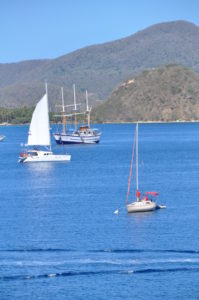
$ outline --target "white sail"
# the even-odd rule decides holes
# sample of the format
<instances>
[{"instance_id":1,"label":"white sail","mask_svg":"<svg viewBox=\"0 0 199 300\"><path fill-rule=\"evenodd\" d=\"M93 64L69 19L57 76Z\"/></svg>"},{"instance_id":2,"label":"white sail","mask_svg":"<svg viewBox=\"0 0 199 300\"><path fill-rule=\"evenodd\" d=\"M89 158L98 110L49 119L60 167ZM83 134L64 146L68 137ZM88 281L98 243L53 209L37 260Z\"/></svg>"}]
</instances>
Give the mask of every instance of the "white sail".
<instances>
[{"instance_id":1,"label":"white sail","mask_svg":"<svg viewBox=\"0 0 199 300\"><path fill-rule=\"evenodd\" d=\"M50 146L51 142L50 141L49 119L48 106L48 100L47 95L46 93L38 103L33 113L31 122L29 130L28 141L28 146L33 145Z\"/></svg>"}]
</instances>

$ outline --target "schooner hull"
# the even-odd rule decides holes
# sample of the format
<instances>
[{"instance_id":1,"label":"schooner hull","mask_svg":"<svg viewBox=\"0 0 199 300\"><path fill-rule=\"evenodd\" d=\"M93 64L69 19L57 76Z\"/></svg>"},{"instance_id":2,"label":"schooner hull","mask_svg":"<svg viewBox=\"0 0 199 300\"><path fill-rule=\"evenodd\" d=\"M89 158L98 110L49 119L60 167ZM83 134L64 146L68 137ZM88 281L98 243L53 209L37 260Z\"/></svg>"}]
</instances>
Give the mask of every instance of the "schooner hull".
<instances>
[{"instance_id":1,"label":"schooner hull","mask_svg":"<svg viewBox=\"0 0 199 300\"><path fill-rule=\"evenodd\" d=\"M94 135L88 135L68 134L54 134L54 137L57 144L92 144L99 143L100 139L100 134Z\"/></svg>"}]
</instances>

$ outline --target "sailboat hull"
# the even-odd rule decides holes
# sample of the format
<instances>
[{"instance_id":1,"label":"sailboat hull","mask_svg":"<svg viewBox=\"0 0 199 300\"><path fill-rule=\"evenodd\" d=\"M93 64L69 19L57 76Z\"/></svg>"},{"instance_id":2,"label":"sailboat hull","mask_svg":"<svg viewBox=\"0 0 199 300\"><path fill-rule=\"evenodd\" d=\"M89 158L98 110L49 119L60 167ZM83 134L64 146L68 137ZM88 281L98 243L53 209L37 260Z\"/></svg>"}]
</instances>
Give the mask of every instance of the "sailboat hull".
<instances>
[{"instance_id":1,"label":"sailboat hull","mask_svg":"<svg viewBox=\"0 0 199 300\"><path fill-rule=\"evenodd\" d=\"M26 154L26 153L21 155L18 162L21 163L28 163L45 162L59 162L64 161L62 162L70 161L71 159L71 155L67 154L63 155L55 155L51 152L38 151L32 151L32 153Z\"/></svg>"},{"instance_id":2,"label":"sailboat hull","mask_svg":"<svg viewBox=\"0 0 199 300\"><path fill-rule=\"evenodd\" d=\"M44 162L52 162L65 161L69 161L71 160L71 156L69 155L52 155L51 157L45 158L33 158L29 157L25 159L21 159L20 157L19 162L25 163L29 163Z\"/></svg>"},{"instance_id":3,"label":"sailboat hull","mask_svg":"<svg viewBox=\"0 0 199 300\"><path fill-rule=\"evenodd\" d=\"M132 213L143 212L153 211L157 209L157 204L153 201L136 201L131 203L126 206L127 210L128 213Z\"/></svg>"}]
</instances>

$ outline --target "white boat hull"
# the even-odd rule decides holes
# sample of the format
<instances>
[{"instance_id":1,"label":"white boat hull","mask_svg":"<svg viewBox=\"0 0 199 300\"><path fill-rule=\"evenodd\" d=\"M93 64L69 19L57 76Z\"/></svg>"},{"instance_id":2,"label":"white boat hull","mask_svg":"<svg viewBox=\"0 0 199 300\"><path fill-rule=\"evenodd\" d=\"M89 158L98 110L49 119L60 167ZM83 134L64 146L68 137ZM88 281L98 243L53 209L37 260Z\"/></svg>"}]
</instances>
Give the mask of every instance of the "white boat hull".
<instances>
[{"instance_id":1,"label":"white boat hull","mask_svg":"<svg viewBox=\"0 0 199 300\"><path fill-rule=\"evenodd\" d=\"M135 213L140 212L155 211L153 210L157 209L157 204L153 201L136 201L131 203L126 206L128 213Z\"/></svg>"},{"instance_id":2,"label":"white boat hull","mask_svg":"<svg viewBox=\"0 0 199 300\"><path fill-rule=\"evenodd\" d=\"M95 134L78 134L74 133L68 134L60 133L56 133L53 135L57 144L92 144L99 143L100 139L101 133Z\"/></svg>"},{"instance_id":3,"label":"white boat hull","mask_svg":"<svg viewBox=\"0 0 199 300\"><path fill-rule=\"evenodd\" d=\"M31 156L31 151L30 154L24 154L19 157L19 161L17 162L24 163L28 163L45 162L53 162L70 161L71 159L71 155L67 154L63 155L56 155L51 152L37 151L39 152L33 151L32 152L33 154L36 153L38 154L36 155L32 155Z\"/></svg>"}]
</instances>

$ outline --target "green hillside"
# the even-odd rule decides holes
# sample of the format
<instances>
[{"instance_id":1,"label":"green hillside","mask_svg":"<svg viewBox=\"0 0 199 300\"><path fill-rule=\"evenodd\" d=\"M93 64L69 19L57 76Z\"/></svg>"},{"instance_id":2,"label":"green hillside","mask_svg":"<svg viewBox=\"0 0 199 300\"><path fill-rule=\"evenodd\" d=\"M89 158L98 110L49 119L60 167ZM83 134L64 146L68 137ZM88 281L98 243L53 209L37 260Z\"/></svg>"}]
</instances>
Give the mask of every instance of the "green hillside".
<instances>
[{"instance_id":1,"label":"green hillside","mask_svg":"<svg viewBox=\"0 0 199 300\"><path fill-rule=\"evenodd\" d=\"M199 75L190 69L176 65L168 65L160 68L143 71L141 75L129 79L117 87L107 101L95 109L93 116L97 122L124 122L147 121L156 121L195 120L199 120Z\"/></svg>"}]
</instances>

